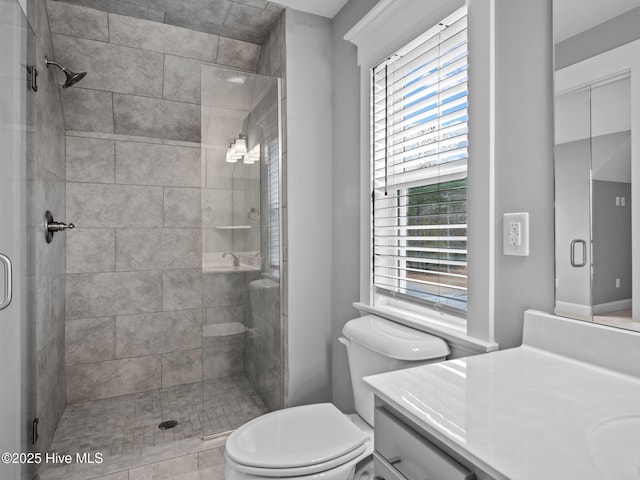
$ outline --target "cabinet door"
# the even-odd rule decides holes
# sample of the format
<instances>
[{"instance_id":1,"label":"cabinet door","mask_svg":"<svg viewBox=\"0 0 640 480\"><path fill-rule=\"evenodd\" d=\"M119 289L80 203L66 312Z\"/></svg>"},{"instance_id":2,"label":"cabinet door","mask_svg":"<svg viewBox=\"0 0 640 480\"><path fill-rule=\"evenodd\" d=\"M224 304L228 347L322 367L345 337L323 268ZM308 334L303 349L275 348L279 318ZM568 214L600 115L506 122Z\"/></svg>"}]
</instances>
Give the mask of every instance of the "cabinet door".
<instances>
[{"instance_id":1,"label":"cabinet door","mask_svg":"<svg viewBox=\"0 0 640 480\"><path fill-rule=\"evenodd\" d=\"M375 450L386 462L377 461L375 466L381 465L381 473L376 468L376 476L380 476L388 480L406 479L411 480L475 480L475 474L471 472L414 431L381 408L377 408L375 414ZM394 477L388 477L389 473L393 473ZM395 475L396 471L399 475Z\"/></svg>"}]
</instances>

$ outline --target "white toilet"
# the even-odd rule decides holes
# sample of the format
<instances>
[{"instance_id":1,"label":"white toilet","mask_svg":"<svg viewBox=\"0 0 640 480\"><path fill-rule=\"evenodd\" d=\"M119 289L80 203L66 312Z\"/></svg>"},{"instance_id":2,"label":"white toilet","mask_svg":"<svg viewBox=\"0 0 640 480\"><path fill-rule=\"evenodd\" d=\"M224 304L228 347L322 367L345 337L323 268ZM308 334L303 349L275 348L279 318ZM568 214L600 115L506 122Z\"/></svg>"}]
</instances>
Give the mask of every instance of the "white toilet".
<instances>
[{"instance_id":1,"label":"white toilet","mask_svg":"<svg viewBox=\"0 0 640 480\"><path fill-rule=\"evenodd\" d=\"M371 455L373 451L373 428L374 396L362 379L366 376L442 360L450 353L448 346L442 339L369 314L350 321L344 326L341 341L347 348L357 415L345 415L330 403L308 405L284 409L261 416L245 424L230 435L225 448L226 480L252 480L282 478L293 480L301 479L344 480L373 478Z\"/></svg>"}]
</instances>

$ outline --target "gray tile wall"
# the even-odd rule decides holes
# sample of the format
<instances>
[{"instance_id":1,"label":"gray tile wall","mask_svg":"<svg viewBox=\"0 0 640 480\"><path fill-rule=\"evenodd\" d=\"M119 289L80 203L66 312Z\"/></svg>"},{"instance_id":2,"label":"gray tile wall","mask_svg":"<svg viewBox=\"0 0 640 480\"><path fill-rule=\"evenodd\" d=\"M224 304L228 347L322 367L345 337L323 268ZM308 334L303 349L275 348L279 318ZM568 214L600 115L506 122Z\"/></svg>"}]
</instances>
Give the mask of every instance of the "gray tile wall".
<instances>
[{"instance_id":1,"label":"gray tile wall","mask_svg":"<svg viewBox=\"0 0 640 480\"><path fill-rule=\"evenodd\" d=\"M127 139L79 137L73 132L67 132L67 167L71 173L67 186L67 215L78 227L68 234L66 294L67 314L67 346L66 355L68 378L67 400L71 403L103 398L200 380L202 373L202 330L205 314L203 302L201 205L199 188L201 167L200 150L193 145L185 146L140 142L138 136Z\"/></svg>"},{"instance_id":2,"label":"gray tile wall","mask_svg":"<svg viewBox=\"0 0 640 480\"><path fill-rule=\"evenodd\" d=\"M50 11L52 37L56 61L75 71L87 71L88 75L76 87L62 90L66 130L108 133L190 142L200 142L200 65L204 63L227 66L255 72L260 52L260 45L221 36L97 10L58 1L48 0L47 5Z\"/></svg>"},{"instance_id":3,"label":"gray tile wall","mask_svg":"<svg viewBox=\"0 0 640 480\"><path fill-rule=\"evenodd\" d=\"M39 74L39 92L29 94L35 97L35 110L28 112L29 132L34 150L29 152L27 171L28 179L28 224L30 228L28 239L29 276L28 280L29 304L29 327L35 334L35 362L36 371L35 414L39 419L39 439L35 447L40 451L47 451L66 404L65 343L65 235L57 235L51 245L45 242L42 225L45 211L51 209L56 220L65 221L65 144L63 116L60 97L54 74L45 67L45 56L53 57L51 36L45 3L33 0L28 2L29 21L36 35L35 49L35 64Z\"/></svg>"},{"instance_id":4,"label":"gray tile wall","mask_svg":"<svg viewBox=\"0 0 640 480\"><path fill-rule=\"evenodd\" d=\"M257 44L262 44L284 8L276 3L263 0L193 0L184 2L173 0L61 0L70 4L83 6L131 17L178 26ZM74 28L70 26L69 33L76 32L84 33L88 28Z\"/></svg>"},{"instance_id":5,"label":"gray tile wall","mask_svg":"<svg viewBox=\"0 0 640 480\"><path fill-rule=\"evenodd\" d=\"M232 291L235 279L202 272L203 231L201 180L206 158L201 158L200 65L206 63L228 65L247 71L256 71L260 49L258 45L136 18L132 18L67 3L48 0L56 60L74 70L89 72L86 78L76 86L62 91L66 138L66 218L78 227L67 234L66 277L66 333L67 401L73 403L201 380L203 359L210 376L234 373L244 362L243 350L225 342L207 343L203 356L203 324L213 317L210 308L245 308L247 278L240 274L239 294ZM211 172L211 184L228 193L228 172ZM208 359L216 357L214 366Z\"/></svg>"}]
</instances>

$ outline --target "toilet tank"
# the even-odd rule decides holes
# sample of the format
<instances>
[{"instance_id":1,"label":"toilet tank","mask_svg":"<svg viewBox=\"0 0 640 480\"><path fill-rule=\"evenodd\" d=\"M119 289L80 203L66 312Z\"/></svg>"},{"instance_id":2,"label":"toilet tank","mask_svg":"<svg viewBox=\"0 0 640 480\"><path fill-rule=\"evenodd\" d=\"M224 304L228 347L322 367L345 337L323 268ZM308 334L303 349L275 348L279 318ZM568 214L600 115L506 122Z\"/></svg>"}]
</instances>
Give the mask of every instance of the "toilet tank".
<instances>
[{"instance_id":1,"label":"toilet tank","mask_svg":"<svg viewBox=\"0 0 640 480\"><path fill-rule=\"evenodd\" d=\"M339 340L347 346L349 364L356 411L369 425L373 426L374 396L370 388L364 383L363 378L370 375L387 372L443 360L450 352L448 345L441 339L434 336L373 315L369 315L348 321L342 331L344 337Z\"/></svg>"}]
</instances>

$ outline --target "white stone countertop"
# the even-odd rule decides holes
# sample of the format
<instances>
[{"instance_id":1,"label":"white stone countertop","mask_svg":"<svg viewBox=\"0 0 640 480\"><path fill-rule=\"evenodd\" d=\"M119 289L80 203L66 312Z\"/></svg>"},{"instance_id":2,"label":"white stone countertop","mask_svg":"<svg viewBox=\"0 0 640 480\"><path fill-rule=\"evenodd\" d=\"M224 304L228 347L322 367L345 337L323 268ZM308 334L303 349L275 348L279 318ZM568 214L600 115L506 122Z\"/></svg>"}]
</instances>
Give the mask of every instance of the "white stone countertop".
<instances>
[{"instance_id":1,"label":"white stone countertop","mask_svg":"<svg viewBox=\"0 0 640 480\"><path fill-rule=\"evenodd\" d=\"M373 388L376 395L443 443L498 479L529 480L609 479L613 480L640 479L640 379L524 344L515 348L367 377L365 381Z\"/></svg>"}]
</instances>

